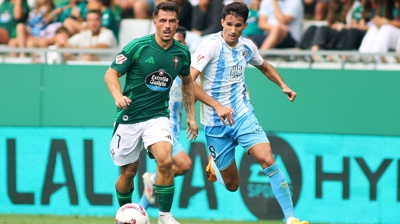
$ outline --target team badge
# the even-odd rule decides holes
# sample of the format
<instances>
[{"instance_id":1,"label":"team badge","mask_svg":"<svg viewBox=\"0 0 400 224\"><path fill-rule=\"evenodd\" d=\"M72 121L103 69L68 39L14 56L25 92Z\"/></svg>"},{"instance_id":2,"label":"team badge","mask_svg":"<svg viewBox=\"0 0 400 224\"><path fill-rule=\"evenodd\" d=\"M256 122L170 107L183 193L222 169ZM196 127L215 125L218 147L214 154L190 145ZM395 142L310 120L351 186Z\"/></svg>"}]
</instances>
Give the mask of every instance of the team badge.
<instances>
[{"instance_id":1,"label":"team badge","mask_svg":"<svg viewBox=\"0 0 400 224\"><path fill-rule=\"evenodd\" d=\"M248 55L248 51L246 50L244 50L241 52L244 58L247 59Z\"/></svg>"},{"instance_id":2,"label":"team badge","mask_svg":"<svg viewBox=\"0 0 400 224\"><path fill-rule=\"evenodd\" d=\"M173 60L174 64L174 69L176 69L178 64L179 60L177 56L175 56Z\"/></svg>"},{"instance_id":3,"label":"team badge","mask_svg":"<svg viewBox=\"0 0 400 224\"><path fill-rule=\"evenodd\" d=\"M116 58L116 64L121 64L128 59L122 54L119 54Z\"/></svg>"}]
</instances>

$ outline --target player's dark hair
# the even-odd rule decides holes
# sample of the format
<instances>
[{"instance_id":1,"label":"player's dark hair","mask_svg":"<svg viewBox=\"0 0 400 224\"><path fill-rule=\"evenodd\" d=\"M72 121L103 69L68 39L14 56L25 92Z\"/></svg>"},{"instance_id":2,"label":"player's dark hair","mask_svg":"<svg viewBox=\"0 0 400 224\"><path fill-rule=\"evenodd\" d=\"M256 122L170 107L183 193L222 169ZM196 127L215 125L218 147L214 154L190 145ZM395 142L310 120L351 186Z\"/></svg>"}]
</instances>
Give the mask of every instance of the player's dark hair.
<instances>
[{"instance_id":1,"label":"player's dark hair","mask_svg":"<svg viewBox=\"0 0 400 224\"><path fill-rule=\"evenodd\" d=\"M222 19L225 19L227 15L232 15L238 18L238 17L242 17L244 20L244 22L246 22L248 17L249 11L248 6L245 4L241 2L233 2L229 4L228 4L223 8L222 13Z\"/></svg>"},{"instance_id":2,"label":"player's dark hair","mask_svg":"<svg viewBox=\"0 0 400 224\"><path fill-rule=\"evenodd\" d=\"M182 34L183 37L186 38L186 29L182 26L178 26L177 31L176 29L176 33L178 33Z\"/></svg>"},{"instance_id":3,"label":"player's dark hair","mask_svg":"<svg viewBox=\"0 0 400 224\"><path fill-rule=\"evenodd\" d=\"M94 13L98 14L101 19L101 11L96 9L91 9L87 11L86 15L88 15L90 13Z\"/></svg>"},{"instance_id":4,"label":"player's dark hair","mask_svg":"<svg viewBox=\"0 0 400 224\"><path fill-rule=\"evenodd\" d=\"M171 1L166 1L161 3L156 6L153 13L153 17L157 17L160 10L170 12L176 12L177 16L178 14L178 7L176 3Z\"/></svg>"}]
</instances>

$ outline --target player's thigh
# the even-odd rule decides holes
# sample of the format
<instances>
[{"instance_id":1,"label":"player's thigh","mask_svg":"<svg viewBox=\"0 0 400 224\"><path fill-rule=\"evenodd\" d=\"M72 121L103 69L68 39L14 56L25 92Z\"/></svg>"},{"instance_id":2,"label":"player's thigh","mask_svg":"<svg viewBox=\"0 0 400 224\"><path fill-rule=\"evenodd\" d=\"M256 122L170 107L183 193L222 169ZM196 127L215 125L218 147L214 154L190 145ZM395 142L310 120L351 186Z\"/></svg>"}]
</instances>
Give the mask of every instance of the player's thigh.
<instances>
[{"instance_id":1,"label":"player's thigh","mask_svg":"<svg viewBox=\"0 0 400 224\"><path fill-rule=\"evenodd\" d=\"M275 160L272 153L271 147L269 143L261 143L256 145L255 145L249 150L249 154L255 158L261 166L264 169L274 164L275 162Z\"/></svg>"},{"instance_id":2,"label":"player's thigh","mask_svg":"<svg viewBox=\"0 0 400 224\"><path fill-rule=\"evenodd\" d=\"M168 118L164 117L152 119L151 120L144 122L144 126L142 127L144 131L142 137L145 148L150 151L156 160L158 164L167 163L172 163L172 146L173 142L172 138L172 134Z\"/></svg>"},{"instance_id":3,"label":"player's thigh","mask_svg":"<svg viewBox=\"0 0 400 224\"><path fill-rule=\"evenodd\" d=\"M186 172L190 169L192 165L192 161L188 154L183 150L182 150L177 153L178 154L173 155L173 165L178 169L176 170L181 171L177 174L182 174Z\"/></svg>"},{"instance_id":4,"label":"player's thigh","mask_svg":"<svg viewBox=\"0 0 400 224\"><path fill-rule=\"evenodd\" d=\"M232 130L230 126L221 126L207 127L204 128L206 136L207 147L213 159L219 170L224 170L228 168L234 161L235 151L235 147L238 145L236 141L233 137L231 133Z\"/></svg>"},{"instance_id":5,"label":"player's thigh","mask_svg":"<svg viewBox=\"0 0 400 224\"><path fill-rule=\"evenodd\" d=\"M235 127L234 137L237 139L239 145L243 147L247 153L248 153L251 148L256 145L263 143L269 143L269 141L267 137L265 132L257 119L254 114L253 111L250 111L238 119L237 120Z\"/></svg>"},{"instance_id":6,"label":"player's thigh","mask_svg":"<svg viewBox=\"0 0 400 224\"><path fill-rule=\"evenodd\" d=\"M184 149L182 145L176 137L173 137L173 143L172 156L174 157L183 151L184 151Z\"/></svg>"},{"instance_id":7,"label":"player's thigh","mask_svg":"<svg viewBox=\"0 0 400 224\"><path fill-rule=\"evenodd\" d=\"M239 144L244 148L246 152L254 157L260 164L264 168L273 164L274 162L270 144L268 139L262 127L255 116L252 110L244 115L239 119L237 123L238 125L235 131L235 136L237 136L237 140Z\"/></svg>"},{"instance_id":8,"label":"player's thigh","mask_svg":"<svg viewBox=\"0 0 400 224\"><path fill-rule=\"evenodd\" d=\"M136 175L139 165L139 160L136 160L135 162L122 166L120 166L120 174L121 176L126 178L133 179Z\"/></svg>"},{"instance_id":9,"label":"player's thigh","mask_svg":"<svg viewBox=\"0 0 400 224\"><path fill-rule=\"evenodd\" d=\"M233 185L239 186L240 180L240 178L236 163L235 158L226 169L220 171L222 177L226 186Z\"/></svg>"},{"instance_id":10,"label":"player's thigh","mask_svg":"<svg viewBox=\"0 0 400 224\"><path fill-rule=\"evenodd\" d=\"M143 148L143 144L141 139L141 135L140 128L138 128L138 124L118 124L116 123L114 128L115 130L112 137L110 145L110 153L115 165L120 166L131 164L137 161L139 158L140 153Z\"/></svg>"}]
</instances>

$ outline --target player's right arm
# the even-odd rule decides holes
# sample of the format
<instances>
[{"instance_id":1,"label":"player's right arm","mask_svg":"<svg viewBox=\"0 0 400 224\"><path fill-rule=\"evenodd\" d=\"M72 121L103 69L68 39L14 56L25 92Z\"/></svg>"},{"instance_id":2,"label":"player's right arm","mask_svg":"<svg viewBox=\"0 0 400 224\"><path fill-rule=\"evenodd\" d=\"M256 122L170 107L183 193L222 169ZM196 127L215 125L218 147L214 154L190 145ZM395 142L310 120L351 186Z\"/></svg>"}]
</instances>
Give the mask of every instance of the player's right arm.
<instances>
[{"instance_id":1,"label":"player's right arm","mask_svg":"<svg viewBox=\"0 0 400 224\"><path fill-rule=\"evenodd\" d=\"M131 67L135 62L134 55L137 50L137 45L135 41L130 42L117 56L113 61L110 67L107 71L104 78L108 89L115 101L115 103L118 108L125 109L129 106L132 101L129 97L123 95L120 82L119 77L127 73Z\"/></svg>"},{"instance_id":2,"label":"player's right arm","mask_svg":"<svg viewBox=\"0 0 400 224\"><path fill-rule=\"evenodd\" d=\"M131 101L128 97L124 96L121 89L121 85L119 79L121 75L121 74L117 72L117 71L110 67L107 71L104 78L108 89L115 101L116 106L119 108L125 109L130 105Z\"/></svg>"},{"instance_id":3,"label":"player's right arm","mask_svg":"<svg viewBox=\"0 0 400 224\"><path fill-rule=\"evenodd\" d=\"M216 100L206 93L203 90L195 81L194 85L195 91L195 95L196 99L209 106L213 108L214 109L224 125L226 125L225 118L228 122L231 127L235 122L233 116L234 112L235 111L231 108L223 106L220 102ZM193 80L197 80L198 77L200 73L200 71L193 67L191 67L190 71L190 75L191 75Z\"/></svg>"}]
</instances>

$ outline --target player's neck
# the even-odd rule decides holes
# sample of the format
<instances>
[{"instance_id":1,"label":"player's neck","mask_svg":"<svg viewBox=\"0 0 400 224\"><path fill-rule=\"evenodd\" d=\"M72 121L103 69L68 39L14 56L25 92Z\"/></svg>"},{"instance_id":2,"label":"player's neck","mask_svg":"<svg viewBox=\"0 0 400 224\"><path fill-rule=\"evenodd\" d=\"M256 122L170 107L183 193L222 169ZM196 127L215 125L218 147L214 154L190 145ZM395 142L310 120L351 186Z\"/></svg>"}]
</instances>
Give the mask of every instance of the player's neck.
<instances>
[{"instance_id":1,"label":"player's neck","mask_svg":"<svg viewBox=\"0 0 400 224\"><path fill-rule=\"evenodd\" d=\"M173 43L173 39L169 40L166 41L161 39L159 36L155 35L155 40L158 45L163 49L166 50L171 47Z\"/></svg>"}]
</instances>

